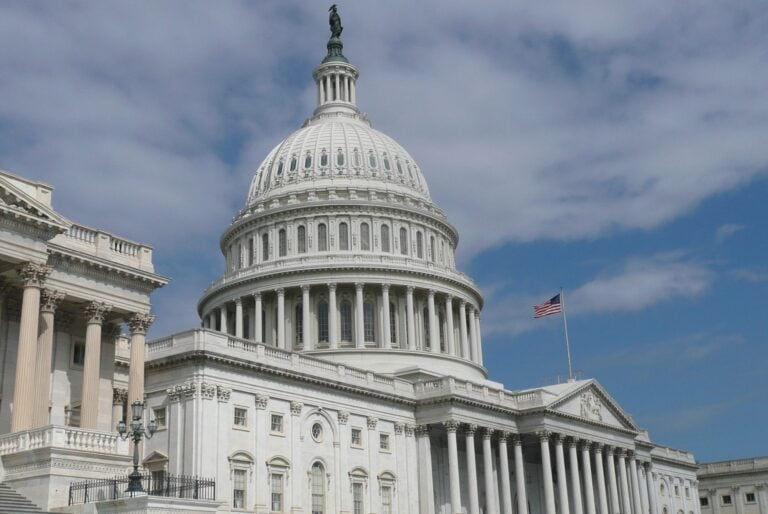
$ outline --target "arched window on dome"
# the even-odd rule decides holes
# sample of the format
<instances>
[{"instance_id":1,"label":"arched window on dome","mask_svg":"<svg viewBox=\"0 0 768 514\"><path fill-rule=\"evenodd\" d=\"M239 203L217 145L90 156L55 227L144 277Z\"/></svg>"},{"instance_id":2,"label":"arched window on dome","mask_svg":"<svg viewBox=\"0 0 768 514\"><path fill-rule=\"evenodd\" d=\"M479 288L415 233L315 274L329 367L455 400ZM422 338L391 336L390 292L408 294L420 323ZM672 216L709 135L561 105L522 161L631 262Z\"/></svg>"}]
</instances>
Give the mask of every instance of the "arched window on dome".
<instances>
[{"instance_id":1,"label":"arched window on dome","mask_svg":"<svg viewBox=\"0 0 768 514\"><path fill-rule=\"evenodd\" d=\"M390 251L390 230L388 225L382 224L380 229L381 245L382 251L389 253Z\"/></svg>"},{"instance_id":2,"label":"arched window on dome","mask_svg":"<svg viewBox=\"0 0 768 514\"><path fill-rule=\"evenodd\" d=\"M445 318L444 314L440 311L438 318L439 335L440 343L440 348L441 352L446 352L445 333Z\"/></svg>"},{"instance_id":3,"label":"arched window on dome","mask_svg":"<svg viewBox=\"0 0 768 514\"><path fill-rule=\"evenodd\" d=\"M408 255L409 251L408 236L406 228L401 227L399 233L399 239L400 251L401 255Z\"/></svg>"},{"instance_id":4,"label":"arched window on dome","mask_svg":"<svg viewBox=\"0 0 768 514\"><path fill-rule=\"evenodd\" d=\"M390 334L390 343L394 346L397 342L397 315L396 308L394 303L390 302L389 308L389 312Z\"/></svg>"},{"instance_id":5,"label":"arched window on dome","mask_svg":"<svg viewBox=\"0 0 768 514\"><path fill-rule=\"evenodd\" d=\"M298 160L296 156L295 155L291 158L290 162L290 166L289 168L290 172L294 172L297 170L298 164Z\"/></svg>"},{"instance_id":6,"label":"arched window on dome","mask_svg":"<svg viewBox=\"0 0 768 514\"><path fill-rule=\"evenodd\" d=\"M329 306L327 301L321 301L318 305L318 310L317 314L318 320L318 342L323 343L329 342Z\"/></svg>"},{"instance_id":7,"label":"arched window on dome","mask_svg":"<svg viewBox=\"0 0 768 514\"><path fill-rule=\"evenodd\" d=\"M434 236L430 236L430 260L435 263L436 257L436 247L435 238Z\"/></svg>"},{"instance_id":8,"label":"arched window on dome","mask_svg":"<svg viewBox=\"0 0 768 514\"><path fill-rule=\"evenodd\" d=\"M365 251L369 251L371 247L370 242L370 228L368 223L362 222L360 228L361 250Z\"/></svg>"},{"instance_id":9,"label":"arched window on dome","mask_svg":"<svg viewBox=\"0 0 768 514\"><path fill-rule=\"evenodd\" d=\"M341 331L341 342L352 342L352 306L350 300L344 300L340 303L339 308Z\"/></svg>"},{"instance_id":10,"label":"arched window on dome","mask_svg":"<svg viewBox=\"0 0 768 514\"><path fill-rule=\"evenodd\" d=\"M320 166L323 167L327 167L328 165L328 157L327 153L325 149L323 149L321 153L320 162Z\"/></svg>"},{"instance_id":11,"label":"arched window on dome","mask_svg":"<svg viewBox=\"0 0 768 514\"><path fill-rule=\"evenodd\" d=\"M264 233L263 235L262 233L262 261L268 261L269 259L269 235L268 233Z\"/></svg>"},{"instance_id":12,"label":"arched window on dome","mask_svg":"<svg viewBox=\"0 0 768 514\"><path fill-rule=\"evenodd\" d=\"M295 318L294 316L295 324L295 343L296 347L301 346L304 340L303 335L304 330L303 323L303 307L300 303L295 306Z\"/></svg>"},{"instance_id":13,"label":"arched window on dome","mask_svg":"<svg viewBox=\"0 0 768 514\"><path fill-rule=\"evenodd\" d=\"M370 151L369 153L369 157L368 162L369 160L369 166L372 168L376 168L377 163L376 161L376 157L373 151Z\"/></svg>"},{"instance_id":14,"label":"arched window on dome","mask_svg":"<svg viewBox=\"0 0 768 514\"><path fill-rule=\"evenodd\" d=\"M339 148L337 152L337 154L336 161L338 166L343 166L345 161L344 154L341 148Z\"/></svg>"},{"instance_id":15,"label":"arched window on dome","mask_svg":"<svg viewBox=\"0 0 768 514\"><path fill-rule=\"evenodd\" d=\"M312 466L310 474L311 478L311 489L312 501L311 514L325 514L326 495L325 491L326 487L326 480L324 468L320 462L315 462Z\"/></svg>"},{"instance_id":16,"label":"arched window on dome","mask_svg":"<svg viewBox=\"0 0 768 514\"><path fill-rule=\"evenodd\" d=\"M312 156L310 152L307 152L305 156L304 163L304 168L307 169L311 168L312 164Z\"/></svg>"},{"instance_id":17,"label":"arched window on dome","mask_svg":"<svg viewBox=\"0 0 768 514\"><path fill-rule=\"evenodd\" d=\"M282 159L281 159L278 164L277 173L276 171L277 176L281 176L283 174L284 168L284 163Z\"/></svg>"},{"instance_id":18,"label":"arched window on dome","mask_svg":"<svg viewBox=\"0 0 768 514\"><path fill-rule=\"evenodd\" d=\"M412 181L414 178L414 177L412 169L410 163L408 163L407 166L407 170L409 175Z\"/></svg>"},{"instance_id":19,"label":"arched window on dome","mask_svg":"<svg viewBox=\"0 0 768 514\"><path fill-rule=\"evenodd\" d=\"M339 233L339 250L349 250L349 233L348 224L345 222L341 222L338 227Z\"/></svg>"},{"instance_id":20,"label":"arched window on dome","mask_svg":"<svg viewBox=\"0 0 768 514\"><path fill-rule=\"evenodd\" d=\"M306 227L303 225L299 225L297 229L297 251L301 254L306 253L307 249L306 242Z\"/></svg>"},{"instance_id":21,"label":"arched window on dome","mask_svg":"<svg viewBox=\"0 0 768 514\"><path fill-rule=\"evenodd\" d=\"M369 302L365 302L363 305L364 336L364 342L375 342L375 324L374 307L373 303Z\"/></svg>"},{"instance_id":22,"label":"arched window on dome","mask_svg":"<svg viewBox=\"0 0 768 514\"><path fill-rule=\"evenodd\" d=\"M422 313L422 326L423 330L424 350L431 349L431 344L429 330L429 312L427 307L424 307Z\"/></svg>"},{"instance_id":23,"label":"arched window on dome","mask_svg":"<svg viewBox=\"0 0 768 514\"><path fill-rule=\"evenodd\" d=\"M280 229L278 235L279 257L284 257L287 253L287 244L286 229Z\"/></svg>"},{"instance_id":24,"label":"arched window on dome","mask_svg":"<svg viewBox=\"0 0 768 514\"><path fill-rule=\"evenodd\" d=\"M423 241L423 235L421 231L417 231L417 239L416 243L417 249L417 257L421 259L424 257L423 252L424 254Z\"/></svg>"},{"instance_id":25,"label":"arched window on dome","mask_svg":"<svg viewBox=\"0 0 768 514\"><path fill-rule=\"evenodd\" d=\"M399 174L402 175L403 175L403 169L401 163L399 159L396 159L396 166Z\"/></svg>"},{"instance_id":26,"label":"arched window on dome","mask_svg":"<svg viewBox=\"0 0 768 514\"><path fill-rule=\"evenodd\" d=\"M439 258L440 262L445 264L446 263L445 252L445 244L444 240L441 239L440 244L440 251Z\"/></svg>"},{"instance_id":27,"label":"arched window on dome","mask_svg":"<svg viewBox=\"0 0 768 514\"><path fill-rule=\"evenodd\" d=\"M385 153L383 156L383 162L384 168L386 171L390 171L391 170L391 166L390 161L387 155Z\"/></svg>"},{"instance_id":28,"label":"arched window on dome","mask_svg":"<svg viewBox=\"0 0 768 514\"><path fill-rule=\"evenodd\" d=\"M353 150L353 163L356 168L358 168L362 166L362 161L358 147Z\"/></svg>"},{"instance_id":29,"label":"arched window on dome","mask_svg":"<svg viewBox=\"0 0 768 514\"><path fill-rule=\"evenodd\" d=\"M318 237L317 235L318 243L318 251L324 252L328 250L327 233L327 227L325 223L319 223L318 226Z\"/></svg>"}]
</instances>

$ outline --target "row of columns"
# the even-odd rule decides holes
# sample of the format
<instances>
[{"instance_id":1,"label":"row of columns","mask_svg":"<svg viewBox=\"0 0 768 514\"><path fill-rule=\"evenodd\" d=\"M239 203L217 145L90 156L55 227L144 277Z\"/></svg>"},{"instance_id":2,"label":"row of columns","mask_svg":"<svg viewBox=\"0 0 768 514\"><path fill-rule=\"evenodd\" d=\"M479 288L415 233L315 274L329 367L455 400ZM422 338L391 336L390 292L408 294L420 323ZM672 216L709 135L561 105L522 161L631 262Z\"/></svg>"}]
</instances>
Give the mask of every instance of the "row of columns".
<instances>
[{"instance_id":1,"label":"row of columns","mask_svg":"<svg viewBox=\"0 0 768 514\"><path fill-rule=\"evenodd\" d=\"M55 318L56 309L65 296L62 292L44 288L45 281L53 269L48 266L28 262L18 270L22 285L22 300L11 423L11 433L47 425L50 418L49 412L52 362L54 352ZM85 354L83 373L80 423L82 428L96 429L98 422L99 393L102 329L106 315L112 310L106 303L93 301L85 305L84 312L86 319ZM143 400L144 376L144 352L146 333L154 318L151 314L137 313L129 319L128 324L131 330L131 352L128 401Z\"/></svg>"},{"instance_id":2,"label":"row of columns","mask_svg":"<svg viewBox=\"0 0 768 514\"><path fill-rule=\"evenodd\" d=\"M351 76L339 73L330 73L323 76L318 79L318 106L330 102L337 102L341 101L355 104L356 100L355 95L355 80Z\"/></svg>"},{"instance_id":3,"label":"row of columns","mask_svg":"<svg viewBox=\"0 0 768 514\"><path fill-rule=\"evenodd\" d=\"M445 313L445 354L467 358L482 365L481 336L479 310L461 299L458 306L459 328L458 341L454 333L454 309L455 297L446 293L443 297ZM277 321L277 347L286 348L285 288L278 288L271 291L260 291L253 294L254 302L253 318L255 323L251 339L263 344L262 325L263 294L272 291L276 295ZM436 290L427 290L427 299L428 318L427 328L431 353L441 353L439 323L436 306ZM364 291L367 284L355 282L354 337L355 348L365 348L364 327ZM382 306L382 315L379 321L382 335L379 348L391 348L390 315L390 284L380 284L379 299ZM328 329L329 333L329 348L334 349L339 347L338 328L338 314L336 297L337 283L326 284L329 307ZM411 350L416 350L416 332L414 292L414 286L406 286L406 340L403 346ZM240 297L234 300L235 309L234 336L242 338L244 334L244 298ZM310 329L310 285L302 285L302 327L305 333ZM222 331L227 331L228 324L228 305L219 306L219 325ZM208 328L216 327L216 309L211 309L203 321ZM310 349L303 335L304 349Z\"/></svg>"}]
</instances>

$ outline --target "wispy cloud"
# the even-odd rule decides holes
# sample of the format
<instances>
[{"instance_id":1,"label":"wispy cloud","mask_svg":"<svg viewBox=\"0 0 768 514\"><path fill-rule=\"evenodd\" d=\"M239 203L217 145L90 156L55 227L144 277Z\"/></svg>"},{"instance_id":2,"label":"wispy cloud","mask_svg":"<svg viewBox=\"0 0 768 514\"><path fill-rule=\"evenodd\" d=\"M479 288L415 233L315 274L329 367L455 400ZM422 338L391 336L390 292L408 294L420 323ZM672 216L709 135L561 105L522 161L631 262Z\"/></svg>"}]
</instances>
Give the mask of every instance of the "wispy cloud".
<instances>
[{"instance_id":1,"label":"wispy cloud","mask_svg":"<svg viewBox=\"0 0 768 514\"><path fill-rule=\"evenodd\" d=\"M739 268L728 271L729 276L735 279L752 283L768 282L768 271L759 269L745 268Z\"/></svg>"},{"instance_id":2,"label":"wispy cloud","mask_svg":"<svg viewBox=\"0 0 768 514\"><path fill-rule=\"evenodd\" d=\"M686 432L705 426L711 423L713 419L732 409L736 406L734 400L729 400L700 405L680 407L661 413L657 412L651 415L641 417L641 422L645 425L652 427L657 427L653 431L660 434Z\"/></svg>"},{"instance_id":3,"label":"wispy cloud","mask_svg":"<svg viewBox=\"0 0 768 514\"><path fill-rule=\"evenodd\" d=\"M745 228L743 225L737 224L723 224L716 229L715 236L715 242L720 243L724 241Z\"/></svg>"}]
</instances>

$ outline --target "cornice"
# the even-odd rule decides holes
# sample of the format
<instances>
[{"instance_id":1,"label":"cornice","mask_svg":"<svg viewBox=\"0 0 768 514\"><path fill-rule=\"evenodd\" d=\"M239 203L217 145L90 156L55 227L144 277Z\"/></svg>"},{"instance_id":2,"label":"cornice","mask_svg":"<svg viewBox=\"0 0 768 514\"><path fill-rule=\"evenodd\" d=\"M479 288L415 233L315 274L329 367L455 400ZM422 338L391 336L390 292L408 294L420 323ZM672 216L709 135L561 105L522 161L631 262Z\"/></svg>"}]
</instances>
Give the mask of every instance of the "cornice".
<instances>
[{"instance_id":1,"label":"cornice","mask_svg":"<svg viewBox=\"0 0 768 514\"><path fill-rule=\"evenodd\" d=\"M635 438L640 432L636 430L624 428L598 421L592 420L576 415L554 410L547 406L546 408L536 409L532 411L524 411L527 412L538 412L564 418L569 420L578 421L585 424L613 430L631 435Z\"/></svg>"},{"instance_id":2,"label":"cornice","mask_svg":"<svg viewBox=\"0 0 768 514\"><path fill-rule=\"evenodd\" d=\"M61 233L65 232L66 228L54 223L47 222L27 214L4 207L0 205L0 227L8 228L15 232L29 236L42 242L47 242L52 238Z\"/></svg>"}]
</instances>

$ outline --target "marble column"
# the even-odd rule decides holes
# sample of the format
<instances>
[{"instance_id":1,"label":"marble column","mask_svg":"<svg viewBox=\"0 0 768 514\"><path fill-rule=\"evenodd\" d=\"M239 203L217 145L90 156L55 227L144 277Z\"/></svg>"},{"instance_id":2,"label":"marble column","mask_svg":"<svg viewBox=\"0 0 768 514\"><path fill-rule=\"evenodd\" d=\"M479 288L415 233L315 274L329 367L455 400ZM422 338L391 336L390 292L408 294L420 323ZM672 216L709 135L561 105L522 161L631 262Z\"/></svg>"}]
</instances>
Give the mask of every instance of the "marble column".
<instances>
[{"instance_id":1,"label":"marble column","mask_svg":"<svg viewBox=\"0 0 768 514\"><path fill-rule=\"evenodd\" d=\"M607 464L607 469L610 491L610 509L611 514L620 514L621 512L619 501L618 487L617 486L614 454L616 450L614 447L606 446L605 456Z\"/></svg>"},{"instance_id":2,"label":"marble column","mask_svg":"<svg viewBox=\"0 0 768 514\"><path fill-rule=\"evenodd\" d=\"M102 302L89 302L85 309L86 321L85 357L82 381L81 412L80 427L87 429L98 429L98 406L101 353L102 326L106 315L112 308Z\"/></svg>"},{"instance_id":3,"label":"marble column","mask_svg":"<svg viewBox=\"0 0 768 514\"><path fill-rule=\"evenodd\" d=\"M302 293L302 332L301 336L302 348L306 350L312 349L313 346L310 341L310 285L304 285L301 287Z\"/></svg>"},{"instance_id":4,"label":"marble column","mask_svg":"<svg viewBox=\"0 0 768 514\"><path fill-rule=\"evenodd\" d=\"M519 433L512 436L514 452L514 459L515 475L517 495L517 514L528 514L528 510L526 486L525 473L522 448L522 442Z\"/></svg>"},{"instance_id":5,"label":"marble column","mask_svg":"<svg viewBox=\"0 0 768 514\"><path fill-rule=\"evenodd\" d=\"M456 433L458 428L458 423L454 421L448 421L444 423L447 434L448 453L449 475L450 498L451 504L451 514L462 514L460 487L459 465L458 456L457 437Z\"/></svg>"},{"instance_id":6,"label":"marble column","mask_svg":"<svg viewBox=\"0 0 768 514\"><path fill-rule=\"evenodd\" d=\"M636 457L634 452L629 452L629 460L630 476L632 493L633 505L635 514L640 514L643 512L640 491L637 467Z\"/></svg>"},{"instance_id":7,"label":"marble column","mask_svg":"<svg viewBox=\"0 0 768 514\"><path fill-rule=\"evenodd\" d=\"M381 287L382 292L381 297L383 317L382 324L382 330L383 340L380 347L385 348L392 348L391 338L392 339L390 319L390 315L389 284L382 284Z\"/></svg>"},{"instance_id":8,"label":"marble column","mask_svg":"<svg viewBox=\"0 0 768 514\"><path fill-rule=\"evenodd\" d=\"M437 325L437 319L435 305L435 291L429 289L428 294L428 318L429 316L428 324L430 347L430 351L433 353L440 353L440 344L439 333Z\"/></svg>"},{"instance_id":9,"label":"marble column","mask_svg":"<svg viewBox=\"0 0 768 514\"><path fill-rule=\"evenodd\" d=\"M51 387L51 378L55 331L54 326L54 317L56 308L65 295L57 291L46 289L41 291L41 300L39 320L39 334L37 344L37 356L35 374L35 398L33 418L33 427L39 427L49 424L49 411Z\"/></svg>"},{"instance_id":10,"label":"marble column","mask_svg":"<svg viewBox=\"0 0 768 514\"><path fill-rule=\"evenodd\" d=\"M419 511L425 513L431 513L435 512L434 503L434 494L431 451L430 437L428 425L421 425L416 427L416 433L419 457L418 459L419 475L418 485L419 487Z\"/></svg>"},{"instance_id":11,"label":"marble column","mask_svg":"<svg viewBox=\"0 0 768 514\"><path fill-rule=\"evenodd\" d=\"M556 514L555 500L553 482L549 442L550 433L545 431L537 433L540 441L541 457L545 506L545 514Z\"/></svg>"},{"instance_id":12,"label":"marble column","mask_svg":"<svg viewBox=\"0 0 768 514\"><path fill-rule=\"evenodd\" d=\"M113 399L112 422L111 427L115 428L120 421L124 421L124 407L127 403L127 396L128 392L127 389L119 388L113 388Z\"/></svg>"},{"instance_id":13,"label":"marble column","mask_svg":"<svg viewBox=\"0 0 768 514\"><path fill-rule=\"evenodd\" d=\"M623 449L618 449L618 462L622 504L622 514L632 514L630 494L628 477L627 475L626 456L627 450Z\"/></svg>"},{"instance_id":14,"label":"marble column","mask_svg":"<svg viewBox=\"0 0 768 514\"><path fill-rule=\"evenodd\" d=\"M446 335L446 349L448 354L456 357L459 353L455 345L454 330L453 305L453 296L447 295L445 299L446 325L445 331Z\"/></svg>"},{"instance_id":15,"label":"marble column","mask_svg":"<svg viewBox=\"0 0 768 514\"><path fill-rule=\"evenodd\" d=\"M468 510L469 514L479 514L479 500L477 474L475 444L474 435L477 429L477 425L468 425L465 429L465 435L468 478Z\"/></svg>"},{"instance_id":16,"label":"marble column","mask_svg":"<svg viewBox=\"0 0 768 514\"><path fill-rule=\"evenodd\" d=\"M281 288L276 289L277 299L277 347L281 349L286 349L285 334L285 290Z\"/></svg>"},{"instance_id":17,"label":"marble column","mask_svg":"<svg viewBox=\"0 0 768 514\"><path fill-rule=\"evenodd\" d=\"M238 339L243 337L243 305L242 298L235 298L235 335Z\"/></svg>"},{"instance_id":18,"label":"marble column","mask_svg":"<svg viewBox=\"0 0 768 514\"><path fill-rule=\"evenodd\" d=\"M555 434L555 451L558 485L558 494L561 514L570 514L568 490L568 484L566 474L563 446L564 436L561 434Z\"/></svg>"},{"instance_id":19,"label":"marble column","mask_svg":"<svg viewBox=\"0 0 768 514\"><path fill-rule=\"evenodd\" d=\"M646 485L649 507L650 514L657 514L656 488L654 483L653 476L653 472L652 463L648 462L645 466Z\"/></svg>"},{"instance_id":20,"label":"marble column","mask_svg":"<svg viewBox=\"0 0 768 514\"><path fill-rule=\"evenodd\" d=\"M220 332L228 334L228 327L227 304L225 301L220 307Z\"/></svg>"},{"instance_id":21,"label":"marble column","mask_svg":"<svg viewBox=\"0 0 768 514\"><path fill-rule=\"evenodd\" d=\"M744 509L742 488L739 486L732 486L730 489L730 493L736 509L736 514L744 514Z\"/></svg>"},{"instance_id":22,"label":"marble column","mask_svg":"<svg viewBox=\"0 0 768 514\"><path fill-rule=\"evenodd\" d=\"M756 492L759 509L760 514L768 514L768 483L763 482L756 485Z\"/></svg>"},{"instance_id":23,"label":"marble column","mask_svg":"<svg viewBox=\"0 0 768 514\"><path fill-rule=\"evenodd\" d=\"M356 283L355 286L356 297L355 310L355 336L356 348L360 349L364 348L365 339L364 328L364 283Z\"/></svg>"},{"instance_id":24,"label":"marble column","mask_svg":"<svg viewBox=\"0 0 768 514\"><path fill-rule=\"evenodd\" d=\"M475 324L477 355L477 363L481 365L483 364L482 341L482 337L480 317L480 312L476 311L474 318Z\"/></svg>"},{"instance_id":25,"label":"marble column","mask_svg":"<svg viewBox=\"0 0 768 514\"><path fill-rule=\"evenodd\" d=\"M596 514L595 507L594 487L593 485L591 464L590 443L583 440L581 449L582 451L582 460L583 476L586 510L587 514Z\"/></svg>"},{"instance_id":26,"label":"marble column","mask_svg":"<svg viewBox=\"0 0 768 514\"><path fill-rule=\"evenodd\" d=\"M495 503L496 497L495 491L497 489L494 481L493 472L493 457L492 453L491 440L494 430L486 427L483 432L483 452L484 474L485 496L485 508L484 512L488 514L498 514L498 509Z\"/></svg>"},{"instance_id":27,"label":"marble column","mask_svg":"<svg viewBox=\"0 0 768 514\"><path fill-rule=\"evenodd\" d=\"M475 312L472 306L470 304L468 315L468 324L469 344L470 348L471 360L476 363L479 362L477 341L476 326L474 319Z\"/></svg>"},{"instance_id":28,"label":"marble column","mask_svg":"<svg viewBox=\"0 0 768 514\"><path fill-rule=\"evenodd\" d=\"M41 289L45 280L52 270L50 267L32 263L27 263L18 270L23 286L21 313L19 325L19 335L18 350L15 371L15 382L11 423L11 433L32 428L34 415L35 387L35 365L38 351L37 347Z\"/></svg>"},{"instance_id":29,"label":"marble column","mask_svg":"<svg viewBox=\"0 0 768 514\"><path fill-rule=\"evenodd\" d=\"M329 305L328 309L329 333L329 345L331 349L336 349L338 346L338 326L337 322L338 316L338 308L336 298L336 292L337 284L333 283L328 283L329 293Z\"/></svg>"},{"instance_id":30,"label":"marble column","mask_svg":"<svg viewBox=\"0 0 768 514\"><path fill-rule=\"evenodd\" d=\"M573 500L572 505L574 514L582 514L583 510L582 493L578 460L577 447L579 443L579 439L573 438L569 440L568 446L572 496Z\"/></svg>"},{"instance_id":31,"label":"marble column","mask_svg":"<svg viewBox=\"0 0 768 514\"><path fill-rule=\"evenodd\" d=\"M407 328L408 350L415 350L416 348L415 314L414 309L414 300L413 295L414 289L411 285L406 288L406 300Z\"/></svg>"},{"instance_id":32,"label":"marble column","mask_svg":"<svg viewBox=\"0 0 768 514\"><path fill-rule=\"evenodd\" d=\"M146 334L150 326L155 321L155 316L147 313L135 313L128 321L128 325L131 332L131 338L130 342L131 346L129 368L129 383L127 400L129 408L134 401L144 401L144 388L145 354Z\"/></svg>"},{"instance_id":33,"label":"marble column","mask_svg":"<svg viewBox=\"0 0 768 514\"><path fill-rule=\"evenodd\" d=\"M253 294L254 298L254 332L253 336L255 342L259 343L263 343L263 317L262 294L259 292Z\"/></svg>"},{"instance_id":34,"label":"marble column","mask_svg":"<svg viewBox=\"0 0 768 514\"><path fill-rule=\"evenodd\" d=\"M507 439L509 436L509 432L501 432L498 441L499 467L499 473L501 480L501 514L513 514L511 492L509 464L508 459Z\"/></svg>"},{"instance_id":35,"label":"marble column","mask_svg":"<svg viewBox=\"0 0 768 514\"><path fill-rule=\"evenodd\" d=\"M594 447L596 475L598 494L598 501L600 514L609 514L607 494L605 479L605 475L603 463L603 445L597 442Z\"/></svg>"},{"instance_id":36,"label":"marble column","mask_svg":"<svg viewBox=\"0 0 768 514\"><path fill-rule=\"evenodd\" d=\"M467 330L466 302L462 301L461 300L459 310L459 329L462 357L468 360L471 359L471 354L469 348L469 344Z\"/></svg>"},{"instance_id":37,"label":"marble column","mask_svg":"<svg viewBox=\"0 0 768 514\"><path fill-rule=\"evenodd\" d=\"M216 324L215 313L212 309L212 311L210 311L207 317L207 328L211 330L215 330Z\"/></svg>"}]
</instances>

